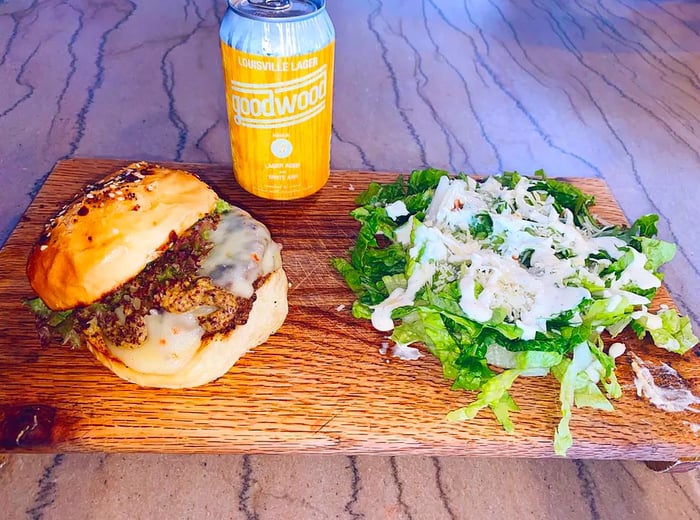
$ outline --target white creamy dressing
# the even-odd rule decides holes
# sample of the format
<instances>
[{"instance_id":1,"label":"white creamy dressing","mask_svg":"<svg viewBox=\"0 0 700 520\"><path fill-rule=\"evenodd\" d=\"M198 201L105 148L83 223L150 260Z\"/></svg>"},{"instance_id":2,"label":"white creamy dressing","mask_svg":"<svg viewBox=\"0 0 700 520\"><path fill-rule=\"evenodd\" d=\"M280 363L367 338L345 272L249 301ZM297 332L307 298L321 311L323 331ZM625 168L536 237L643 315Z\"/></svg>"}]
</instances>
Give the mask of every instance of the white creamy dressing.
<instances>
[{"instance_id":1,"label":"white creamy dressing","mask_svg":"<svg viewBox=\"0 0 700 520\"><path fill-rule=\"evenodd\" d=\"M604 369L603 365L598 360L594 360L584 371L585 371L588 377L592 382L597 384L600 380L601 374L603 373Z\"/></svg>"},{"instance_id":2,"label":"white creamy dressing","mask_svg":"<svg viewBox=\"0 0 700 520\"><path fill-rule=\"evenodd\" d=\"M645 265L648 260L644 254L630 247L629 251L633 254L634 258L633 262L622 272L620 278L610 287L617 288L621 288L631 284L643 289L658 288L661 284L660 279L644 268Z\"/></svg>"},{"instance_id":3,"label":"white creamy dressing","mask_svg":"<svg viewBox=\"0 0 700 520\"><path fill-rule=\"evenodd\" d=\"M687 384L673 368L663 363L659 366L650 365L632 353L632 368L635 374L634 381L638 396L647 398L651 404L662 410L669 412L679 412L687 410L700 413L700 410L692 405L700 404L700 399L689 390ZM657 384L655 374L668 384L664 386Z\"/></svg>"},{"instance_id":4,"label":"white creamy dressing","mask_svg":"<svg viewBox=\"0 0 700 520\"><path fill-rule=\"evenodd\" d=\"M614 360L621 356L625 353L626 349L626 345L620 342L616 342L611 344L608 350L608 355Z\"/></svg>"},{"instance_id":5,"label":"white creamy dressing","mask_svg":"<svg viewBox=\"0 0 700 520\"><path fill-rule=\"evenodd\" d=\"M648 303L648 299L626 290L630 285L645 289L659 286L660 280L644 268L647 258L616 237L593 237L588 230L575 227L570 210L558 215L550 195L527 191L532 182L523 177L513 189L506 189L493 177L478 185L473 179L453 179L441 177L423 223L411 218L395 232L397 241L408 248L410 257L417 261L414 273L409 277L407 289L395 289L385 301L373 307L372 325L383 331L392 330L391 311L401 306L412 305L416 294L425 284L433 282L433 277L441 265L459 266L460 306L468 317L478 322L488 322L496 309L505 309L510 323L515 323L522 331L522 339L533 339L538 331L544 332L547 320L577 307L583 300L592 297L582 282L601 288L606 296L615 298L618 305L624 297L629 304ZM609 283L609 289L598 273L610 264L610 260L600 259L597 271L588 269L585 262L589 255L603 250L613 259L619 259L628 250L633 250L634 260L618 279ZM477 240L470 235L469 228L479 215L488 215L493 223L490 243ZM394 203L386 206L389 215L405 215L402 207ZM529 268L520 264L519 257L524 253L529 254Z\"/></svg>"},{"instance_id":6,"label":"white creamy dressing","mask_svg":"<svg viewBox=\"0 0 700 520\"><path fill-rule=\"evenodd\" d=\"M602 291L602 296L605 298L615 299L618 298L622 299L624 298L628 305L645 305L650 303L650 300L646 297L637 294L630 291L627 291L616 287L612 287Z\"/></svg>"},{"instance_id":7,"label":"white creamy dressing","mask_svg":"<svg viewBox=\"0 0 700 520\"><path fill-rule=\"evenodd\" d=\"M509 257L505 258L489 250L483 250L472 255L471 264L459 282L461 295L460 306L467 316L478 322L488 322L492 317L494 308L504 308L523 331L522 339L533 339L537 331L545 332L546 319L559 314L578 305L583 299L591 295L585 288L563 286L557 276L535 275L531 270L523 269L519 262ZM484 289L475 297L477 282Z\"/></svg>"},{"instance_id":8,"label":"white creamy dressing","mask_svg":"<svg viewBox=\"0 0 700 520\"><path fill-rule=\"evenodd\" d=\"M598 249L604 251L613 258L617 259L622 256L623 252L620 248L625 247L625 243L617 237L604 236L602 237L593 238L592 241Z\"/></svg>"},{"instance_id":9,"label":"white creamy dressing","mask_svg":"<svg viewBox=\"0 0 700 520\"><path fill-rule=\"evenodd\" d=\"M405 216L409 214L409 212L403 200L398 200L385 206L385 210L387 211L387 214L393 221L402 216Z\"/></svg>"},{"instance_id":10,"label":"white creamy dressing","mask_svg":"<svg viewBox=\"0 0 700 520\"><path fill-rule=\"evenodd\" d=\"M416 360L423 356L420 350L407 344L397 342L392 346L391 353L392 357L396 357L403 360ZM383 356L387 355L390 346L388 341L383 341L379 349L379 353Z\"/></svg>"},{"instance_id":11,"label":"white creamy dressing","mask_svg":"<svg viewBox=\"0 0 700 520\"><path fill-rule=\"evenodd\" d=\"M640 322L644 327L650 331L662 329L664 325L661 316L657 314L650 313L644 305L641 310L632 313L631 318ZM656 345L661 348L668 350L672 352L677 352L681 347L680 341L670 334L667 335L665 335L665 341L661 341L660 338L656 340ZM664 305L660 305L660 312L667 310L668 306Z\"/></svg>"},{"instance_id":12,"label":"white creamy dressing","mask_svg":"<svg viewBox=\"0 0 700 520\"><path fill-rule=\"evenodd\" d=\"M233 207L230 211L223 213L217 227L208 238L214 245L202 264L198 275L209 276L214 284L244 298L250 298L254 292L253 283L259 278L277 269L281 264L280 246L272 240L268 229L243 210ZM175 313L153 310L146 316L147 339L140 347L132 349L110 345L111 352L129 367L137 371L158 374L172 374L183 368L197 354L204 331L196 318L210 313L217 309L209 306L203 306L184 313Z\"/></svg>"},{"instance_id":13,"label":"white creamy dressing","mask_svg":"<svg viewBox=\"0 0 700 520\"><path fill-rule=\"evenodd\" d=\"M423 356L423 355L418 348L412 347L407 344L398 342L393 345L392 351L392 356L404 360L414 360L418 359Z\"/></svg>"},{"instance_id":14,"label":"white creamy dressing","mask_svg":"<svg viewBox=\"0 0 700 520\"><path fill-rule=\"evenodd\" d=\"M641 310L633 312L630 317L635 320L641 320L644 324L647 329L652 330L660 329L664 326L661 318L659 315L648 312L647 308L643 307Z\"/></svg>"},{"instance_id":15,"label":"white creamy dressing","mask_svg":"<svg viewBox=\"0 0 700 520\"><path fill-rule=\"evenodd\" d=\"M420 258L421 264L431 263L437 261L446 261L449 252L447 246L447 237L439 228L426 226L421 224L414 229L414 245L409 251L411 258Z\"/></svg>"},{"instance_id":16,"label":"white creamy dressing","mask_svg":"<svg viewBox=\"0 0 700 520\"><path fill-rule=\"evenodd\" d=\"M435 273L435 264L417 264L415 269L408 280L406 288L396 288L392 292L383 302L373 307L374 311L371 318L372 325L379 331L388 331L394 329L394 324L391 318L391 314L393 310L406 305L412 305L417 292L429 281L430 281Z\"/></svg>"},{"instance_id":17,"label":"white creamy dressing","mask_svg":"<svg viewBox=\"0 0 700 520\"><path fill-rule=\"evenodd\" d=\"M412 230L415 219L412 214L407 221L403 224L395 229L395 238L398 243L404 246L408 246L410 243Z\"/></svg>"}]
</instances>

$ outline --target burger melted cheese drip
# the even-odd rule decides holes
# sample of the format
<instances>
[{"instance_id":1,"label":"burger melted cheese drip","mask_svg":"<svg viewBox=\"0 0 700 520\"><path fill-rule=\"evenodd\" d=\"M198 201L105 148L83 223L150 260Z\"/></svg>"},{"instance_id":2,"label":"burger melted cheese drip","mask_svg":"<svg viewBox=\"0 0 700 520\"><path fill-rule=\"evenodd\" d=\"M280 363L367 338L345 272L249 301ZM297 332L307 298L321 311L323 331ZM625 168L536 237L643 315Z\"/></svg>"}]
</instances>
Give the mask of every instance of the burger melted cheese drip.
<instances>
[{"instance_id":1,"label":"burger melted cheese drip","mask_svg":"<svg viewBox=\"0 0 700 520\"><path fill-rule=\"evenodd\" d=\"M207 238L214 244L198 271L198 276L209 277L213 284L246 299L253 297L255 281L279 269L282 265L280 246L273 241L267 228L240 208L232 207L230 211L223 213L217 227ZM152 309L145 318L147 333L146 341L137 348L127 348L108 343L109 351L127 366L139 372L163 375L177 373L191 361L200 348L205 331L199 324L198 318L213 312L215 308L208 306L201 306L188 312L176 313Z\"/></svg>"}]
</instances>

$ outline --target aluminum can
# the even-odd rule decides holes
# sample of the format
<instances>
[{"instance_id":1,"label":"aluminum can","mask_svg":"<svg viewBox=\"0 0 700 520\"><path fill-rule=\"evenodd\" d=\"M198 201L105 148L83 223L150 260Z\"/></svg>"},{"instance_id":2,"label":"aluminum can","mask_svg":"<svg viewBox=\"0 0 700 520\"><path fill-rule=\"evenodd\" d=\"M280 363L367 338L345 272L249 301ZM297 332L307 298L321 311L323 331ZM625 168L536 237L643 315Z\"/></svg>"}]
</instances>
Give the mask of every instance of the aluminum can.
<instances>
[{"instance_id":1,"label":"aluminum can","mask_svg":"<svg viewBox=\"0 0 700 520\"><path fill-rule=\"evenodd\" d=\"M229 6L220 26L220 39L234 174L237 181L245 190L263 198L285 200L301 198L318 191L329 180L335 32L325 7L325 0L228 0Z\"/></svg>"}]
</instances>

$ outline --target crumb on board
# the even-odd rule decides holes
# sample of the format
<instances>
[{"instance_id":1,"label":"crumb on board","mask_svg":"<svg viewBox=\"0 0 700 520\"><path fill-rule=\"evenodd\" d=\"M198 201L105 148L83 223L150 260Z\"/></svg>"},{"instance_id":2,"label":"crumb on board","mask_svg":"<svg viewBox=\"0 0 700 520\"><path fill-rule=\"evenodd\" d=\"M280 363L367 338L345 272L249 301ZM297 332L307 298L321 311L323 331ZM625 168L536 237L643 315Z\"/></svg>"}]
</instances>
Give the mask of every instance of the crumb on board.
<instances>
[{"instance_id":1,"label":"crumb on board","mask_svg":"<svg viewBox=\"0 0 700 520\"><path fill-rule=\"evenodd\" d=\"M340 312L344 310L347 307L343 304L341 304L336 307L336 311Z\"/></svg>"},{"instance_id":2,"label":"crumb on board","mask_svg":"<svg viewBox=\"0 0 700 520\"><path fill-rule=\"evenodd\" d=\"M387 341L383 341L379 349L379 353L382 355L386 355L388 351L389 346L389 342Z\"/></svg>"}]
</instances>

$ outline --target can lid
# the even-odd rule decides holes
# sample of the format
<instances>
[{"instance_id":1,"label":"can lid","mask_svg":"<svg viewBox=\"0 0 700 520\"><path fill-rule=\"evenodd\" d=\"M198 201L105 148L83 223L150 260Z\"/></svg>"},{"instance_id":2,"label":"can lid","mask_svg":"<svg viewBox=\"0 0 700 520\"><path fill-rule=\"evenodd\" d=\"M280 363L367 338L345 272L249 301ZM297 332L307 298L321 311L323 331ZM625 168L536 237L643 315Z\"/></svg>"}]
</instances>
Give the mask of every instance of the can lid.
<instances>
[{"instance_id":1,"label":"can lid","mask_svg":"<svg viewBox=\"0 0 700 520\"><path fill-rule=\"evenodd\" d=\"M229 6L237 13L248 18L259 19L263 19L267 21L283 20L304 18L312 15L319 10L325 7L325 0L228 0Z\"/></svg>"}]
</instances>

